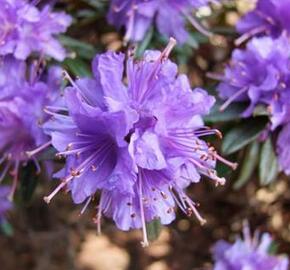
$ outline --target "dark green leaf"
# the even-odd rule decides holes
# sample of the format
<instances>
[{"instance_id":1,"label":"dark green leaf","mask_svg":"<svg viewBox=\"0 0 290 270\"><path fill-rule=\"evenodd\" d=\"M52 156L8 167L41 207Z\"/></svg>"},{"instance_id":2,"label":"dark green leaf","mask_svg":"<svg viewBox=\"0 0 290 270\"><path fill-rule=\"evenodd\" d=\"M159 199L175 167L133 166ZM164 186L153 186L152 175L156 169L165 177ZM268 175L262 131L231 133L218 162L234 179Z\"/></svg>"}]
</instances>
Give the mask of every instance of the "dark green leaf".
<instances>
[{"instance_id":1,"label":"dark green leaf","mask_svg":"<svg viewBox=\"0 0 290 270\"><path fill-rule=\"evenodd\" d=\"M59 37L60 40L63 45L71 50L76 53L76 56L89 60L91 60L97 52L95 48L90 44L74 39L70 37L64 35Z\"/></svg>"},{"instance_id":2,"label":"dark green leaf","mask_svg":"<svg viewBox=\"0 0 290 270\"><path fill-rule=\"evenodd\" d=\"M268 121L268 118L264 117L256 117L258 118L253 118L243 122L232 129L227 133L223 140L222 147L222 152L226 155L231 154L241 149L256 139L264 129Z\"/></svg>"},{"instance_id":3,"label":"dark green leaf","mask_svg":"<svg viewBox=\"0 0 290 270\"><path fill-rule=\"evenodd\" d=\"M240 103L236 103L232 104L225 110L221 112L220 109L222 102L217 102L212 109L209 115L205 116L205 121L208 122L212 123L221 122L232 121L237 120L241 118L241 113L246 109L247 105L248 104Z\"/></svg>"},{"instance_id":4,"label":"dark green leaf","mask_svg":"<svg viewBox=\"0 0 290 270\"><path fill-rule=\"evenodd\" d=\"M269 116L269 112L268 112L266 107L262 105L258 105L258 107L257 105L253 113L254 116Z\"/></svg>"},{"instance_id":5,"label":"dark green leaf","mask_svg":"<svg viewBox=\"0 0 290 270\"><path fill-rule=\"evenodd\" d=\"M252 175L255 169L258 162L260 145L258 142L255 141L252 143L247 147L245 155L243 159L243 163L240 170L239 176L237 180L234 185L234 188L237 189L241 188L244 184L246 184Z\"/></svg>"},{"instance_id":6,"label":"dark green leaf","mask_svg":"<svg viewBox=\"0 0 290 270\"><path fill-rule=\"evenodd\" d=\"M20 172L20 177L21 175L20 182L20 191L21 199L25 202L29 202L31 199L33 195L37 185L39 176L36 172L36 169L33 163L34 162L29 162Z\"/></svg>"},{"instance_id":7,"label":"dark green leaf","mask_svg":"<svg viewBox=\"0 0 290 270\"><path fill-rule=\"evenodd\" d=\"M142 57L145 50L148 49L148 45L149 45L151 40L152 40L153 35L154 31L152 26L148 31L145 37L141 43L139 45L136 52L136 56L137 58L141 58Z\"/></svg>"},{"instance_id":8,"label":"dark green leaf","mask_svg":"<svg viewBox=\"0 0 290 270\"><path fill-rule=\"evenodd\" d=\"M266 142L262 145L259 169L260 184L262 185L266 185L271 183L271 182L275 180L278 174L278 164L276 156L273 147L272 143L270 138L268 138Z\"/></svg>"},{"instance_id":9,"label":"dark green leaf","mask_svg":"<svg viewBox=\"0 0 290 270\"><path fill-rule=\"evenodd\" d=\"M55 159L55 155L57 152L55 148L51 147L48 148L40 154L39 155L37 159L40 161L50 160L54 160Z\"/></svg>"},{"instance_id":10,"label":"dark green leaf","mask_svg":"<svg viewBox=\"0 0 290 270\"><path fill-rule=\"evenodd\" d=\"M146 223L147 232L147 236L149 241L153 241L157 239L159 237L162 227L160 220L161 219L155 219L148 223Z\"/></svg>"},{"instance_id":11,"label":"dark green leaf","mask_svg":"<svg viewBox=\"0 0 290 270\"><path fill-rule=\"evenodd\" d=\"M11 224L6 220L4 220L0 222L0 228L4 235L8 236L12 236L13 234L13 228Z\"/></svg>"},{"instance_id":12,"label":"dark green leaf","mask_svg":"<svg viewBox=\"0 0 290 270\"><path fill-rule=\"evenodd\" d=\"M277 254L279 246L278 243L277 243L273 241L270 246L268 250L268 253L272 255L273 255Z\"/></svg>"},{"instance_id":13,"label":"dark green leaf","mask_svg":"<svg viewBox=\"0 0 290 270\"><path fill-rule=\"evenodd\" d=\"M70 59L68 58L63 62L65 66L70 70L68 71L72 73L76 76L81 77L90 77L91 75L90 69L86 63L83 60L79 59Z\"/></svg>"}]
</instances>

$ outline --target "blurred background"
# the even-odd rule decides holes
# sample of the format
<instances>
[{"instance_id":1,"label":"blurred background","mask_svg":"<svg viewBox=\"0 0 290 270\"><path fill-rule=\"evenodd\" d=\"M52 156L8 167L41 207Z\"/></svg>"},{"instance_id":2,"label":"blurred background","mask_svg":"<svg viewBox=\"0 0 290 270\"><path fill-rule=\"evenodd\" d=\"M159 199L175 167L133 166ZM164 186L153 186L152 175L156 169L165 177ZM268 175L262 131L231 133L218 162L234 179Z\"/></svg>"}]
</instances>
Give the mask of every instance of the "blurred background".
<instances>
[{"instance_id":1,"label":"blurred background","mask_svg":"<svg viewBox=\"0 0 290 270\"><path fill-rule=\"evenodd\" d=\"M234 188L236 174L221 167L219 172L227 178L227 185L217 188L207 179L192 187L188 192L193 199L200 203L199 211L207 219L207 223L202 227L195 219L187 218L180 211L174 223L161 229L159 237L147 248L142 248L140 243L142 235L140 231L121 232L108 220L104 219L102 235L97 235L95 226L92 220L96 212L97 198L80 218L81 206L74 206L69 195L64 193L58 195L50 205L45 204L42 198L58 183L53 180L48 180L43 176L38 178L30 189L24 191L20 188L17 195L18 202L8 216L9 224L5 224L0 235L0 269L9 270L148 270L204 270L211 269L212 264L211 247L219 239L233 240L241 231L243 220L248 219L252 229L270 232L278 244L276 248L281 253L290 254L290 197L289 180L281 176L269 186L262 187L254 175L241 189ZM200 10L198 15L206 20L211 30L218 34L209 40L192 30L193 43L177 48L173 54L174 60L179 64L180 72L187 73L193 86L202 86L214 94L216 83L206 77L206 72L216 72L222 70L234 47L233 42L236 37L235 24L239 17L253 6L254 0L241 0L239 1L225 1L224 6L215 6L212 10L208 9ZM67 34L61 37L62 42L68 49L71 55L63 62L63 67L75 76L90 76L90 61L95 53L111 50L123 50L122 35L106 22L106 13L108 9L108 1L94 0L68 0L66 1L55 1L57 8L64 9L74 17L74 22ZM152 30L138 48L140 54L146 48L163 48L167 41ZM243 153L233 157L238 160Z\"/></svg>"}]
</instances>

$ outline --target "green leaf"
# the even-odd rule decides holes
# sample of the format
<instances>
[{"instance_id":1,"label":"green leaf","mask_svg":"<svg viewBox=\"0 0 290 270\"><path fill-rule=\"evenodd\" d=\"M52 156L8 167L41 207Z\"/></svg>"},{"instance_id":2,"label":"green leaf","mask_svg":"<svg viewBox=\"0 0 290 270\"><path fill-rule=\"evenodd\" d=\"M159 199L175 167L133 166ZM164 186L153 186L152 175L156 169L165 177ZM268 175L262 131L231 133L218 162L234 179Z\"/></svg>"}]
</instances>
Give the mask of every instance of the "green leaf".
<instances>
[{"instance_id":1,"label":"green leaf","mask_svg":"<svg viewBox=\"0 0 290 270\"><path fill-rule=\"evenodd\" d=\"M258 162L260 145L258 142L255 141L249 145L246 150L246 153L243 159L243 164L242 164L238 178L234 185L234 189L239 189L248 182L254 171Z\"/></svg>"},{"instance_id":2,"label":"green leaf","mask_svg":"<svg viewBox=\"0 0 290 270\"><path fill-rule=\"evenodd\" d=\"M226 134L223 140L222 147L222 152L226 155L232 154L233 153L241 149L256 139L264 129L268 121L268 117L256 117L258 118L254 118L248 119L249 120L243 122L232 129Z\"/></svg>"},{"instance_id":3,"label":"green leaf","mask_svg":"<svg viewBox=\"0 0 290 270\"><path fill-rule=\"evenodd\" d=\"M38 158L37 156L38 161L42 161L53 160L55 159L55 156L57 152L55 148L54 147L50 147L46 149L46 150L39 154Z\"/></svg>"},{"instance_id":4,"label":"green leaf","mask_svg":"<svg viewBox=\"0 0 290 270\"><path fill-rule=\"evenodd\" d=\"M277 160L273 147L271 140L271 138L268 138L264 144L262 145L260 161L259 168L259 172L260 184L263 185L267 185L269 184L276 179L279 169Z\"/></svg>"},{"instance_id":5,"label":"green leaf","mask_svg":"<svg viewBox=\"0 0 290 270\"><path fill-rule=\"evenodd\" d=\"M0 224L0 228L4 235L7 236L12 236L14 232L13 233L13 228L11 224L5 219L1 221Z\"/></svg>"},{"instance_id":6,"label":"green leaf","mask_svg":"<svg viewBox=\"0 0 290 270\"><path fill-rule=\"evenodd\" d=\"M226 110L222 111L220 111L220 108L222 104L222 102L216 102L216 103L213 107L209 115L205 116L204 119L207 122L213 123L222 122L232 121L237 120L241 118L241 113L246 109L247 105L248 104L240 103L234 103L229 106Z\"/></svg>"},{"instance_id":7,"label":"green leaf","mask_svg":"<svg viewBox=\"0 0 290 270\"><path fill-rule=\"evenodd\" d=\"M160 220L161 219L155 219L150 222L146 223L147 235L149 241L153 241L157 239L159 236L161 232L162 226Z\"/></svg>"},{"instance_id":8,"label":"green leaf","mask_svg":"<svg viewBox=\"0 0 290 270\"><path fill-rule=\"evenodd\" d=\"M59 39L63 45L71 50L76 53L78 57L80 57L84 59L90 60L93 58L97 51L92 45L78 40L72 38L67 36L62 35L62 36L59 37Z\"/></svg>"},{"instance_id":9,"label":"green leaf","mask_svg":"<svg viewBox=\"0 0 290 270\"><path fill-rule=\"evenodd\" d=\"M36 172L35 166L34 166L33 162L29 162L21 171L20 174L21 178L20 179L20 191L21 199L25 202L29 202L31 199L33 195L37 185L38 184L39 176Z\"/></svg>"},{"instance_id":10,"label":"green leaf","mask_svg":"<svg viewBox=\"0 0 290 270\"><path fill-rule=\"evenodd\" d=\"M269 250L268 248L268 252L270 255L274 255L278 253L279 244L273 241L270 245Z\"/></svg>"},{"instance_id":11,"label":"green leaf","mask_svg":"<svg viewBox=\"0 0 290 270\"><path fill-rule=\"evenodd\" d=\"M151 27L146 34L145 38L143 40L139 45L136 52L136 56L137 58L141 58L142 57L144 52L148 47L149 44L153 37L153 33L154 33L153 27Z\"/></svg>"},{"instance_id":12,"label":"green leaf","mask_svg":"<svg viewBox=\"0 0 290 270\"><path fill-rule=\"evenodd\" d=\"M91 72L89 67L88 66L83 60L79 59L73 59L67 58L63 63L69 70L72 73L76 76L81 77L91 77Z\"/></svg>"},{"instance_id":13,"label":"green leaf","mask_svg":"<svg viewBox=\"0 0 290 270\"><path fill-rule=\"evenodd\" d=\"M253 116L269 116L269 113L267 109L264 105L260 105L256 106L256 107L253 113Z\"/></svg>"}]
</instances>

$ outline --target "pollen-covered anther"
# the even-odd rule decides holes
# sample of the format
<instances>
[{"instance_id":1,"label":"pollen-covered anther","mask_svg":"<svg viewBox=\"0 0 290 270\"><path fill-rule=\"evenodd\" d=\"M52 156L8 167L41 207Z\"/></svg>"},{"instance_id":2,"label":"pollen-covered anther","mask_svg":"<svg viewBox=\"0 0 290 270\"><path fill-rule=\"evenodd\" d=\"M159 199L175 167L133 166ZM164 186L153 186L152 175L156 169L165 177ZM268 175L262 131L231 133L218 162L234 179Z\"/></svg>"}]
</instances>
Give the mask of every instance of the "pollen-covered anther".
<instances>
[{"instance_id":1,"label":"pollen-covered anther","mask_svg":"<svg viewBox=\"0 0 290 270\"><path fill-rule=\"evenodd\" d=\"M162 190L160 193L162 197L162 198L166 200L168 197L166 194L166 192L165 194Z\"/></svg>"},{"instance_id":2,"label":"pollen-covered anther","mask_svg":"<svg viewBox=\"0 0 290 270\"><path fill-rule=\"evenodd\" d=\"M93 172L97 171L97 167L95 165L91 165L91 169Z\"/></svg>"}]
</instances>

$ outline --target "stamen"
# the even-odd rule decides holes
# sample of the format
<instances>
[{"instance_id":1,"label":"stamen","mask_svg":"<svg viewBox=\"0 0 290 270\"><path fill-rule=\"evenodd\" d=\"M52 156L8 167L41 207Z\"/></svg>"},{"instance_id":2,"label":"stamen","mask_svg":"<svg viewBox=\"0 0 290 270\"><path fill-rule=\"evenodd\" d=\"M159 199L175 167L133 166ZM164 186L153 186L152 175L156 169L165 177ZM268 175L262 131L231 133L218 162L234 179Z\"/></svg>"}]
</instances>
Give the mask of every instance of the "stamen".
<instances>
[{"instance_id":1,"label":"stamen","mask_svg":"<svg viewBox=\"0 0 290 270\"><path fill-rule=\"evenodd\" d=\"M207 72L206 75L206 77L214 80L223 81L225 78L223 74L220 74L211 72Z\"/></svg>"},{"instance_id":2,"label":"stamen","mask_svg":"<svg viewBox=\"0 0 290 270\"><path fill-rule=\"evenodd\" d=\"M213 154L216 159L227 165L233 169L234 170L236 170L237 169L238 163L234 163L227 160L219 155L215 152Z\"/></svg>"},{"instance_id":3,"label":"stamen","mask_svg":"<svg viewBox=\"0 0 290 270\"><path fill-rule=\"evenodd\" d=\"M10 201L13 201L14 196L17 186L18 181L18 177L19 163L20 163L18 159L15 163L15 165L13 171L12 170L11 174L13 177L13 179L11 191L8 197Z\"/></svg>"},{"instance_id":4,"label":"stamen","mask_svg":"<svg viewBox=\"0 0 290 270\"><path fill-rule=\"evenodd\" d=\"M163 59L167 59L169 56L171 52L177 43L177 41L172 37L170 37L169 41L166 47L162 52L160 58Z\"/></svg>"},{"instance_id":5,"label":"stamen","mask_svg":"<svg viewBox=\"0 0 290 270\"><path fill-rule=\"evenodd\" d=\"M145 217L143 201L142 199L143 199L142 181L142 177L141 176L142 170L138 175L139 197L140 211L142 227L143 237L143 241L141 243L143 247L145 247L149 246L149 242L147 236L147 231Z\"/></svg>"},{"instance_id":6,"label":"stamen","mask_svg":"<svg viewBox=\"0 0 290 270\"><path fill-rule=\"evenodd\" d=\"M63 70L63 74L64 78L68 80L73 87L77 90L85 101L89 104L90 104L90 102L85 95L84 95L82 90L77 84L71 77L67 72L66 70Z\"/></svg>"},{"instance_id":7,"label":"stamen","mask_svg":"<svg viewBox=\"0 0 290 270\"><path fill-rule=\"evenodd\" d=\"M0 182L1 183L7 174L8 171L11 165L11 162L7 162L7 164L5 164L5 166L2 172L1 171Z\"/></svg>"},{"instance_id":8,"label":"stamen","mask_svg":"<svg viewBox=\"0 0 290 270\"><path fill-rule=\"evenodd\" d=\"M255 28L244 34L237 39L235 41L235 45L238 46L239 46L247 40L254 36L255 35L265 32L267 30L265 26L260 26L256 28Z\"/></svg>"},{"instance_id":9,"label":"stamen","mask_svg":"<svg viewBox=\"0 0 290 270\"><path fill-rule=\"evenodd\" d=\"M197 20L191 15L187 12L183 10L182 12L192 25L192 26L205 36L208 37L212 37L213 35L213 33L203 27L199 21Z\"/></svg>"},{"instance_id":10,"label":"stamen","mask_svg":"<svg viewBox=\"0 0 290 270\"><path fill-rule=\"evenodd\" d=\"M103 194L101 194L100 200L98 208L98 210L95 222L97 225L97 232L100 236L101 232L101 221L102 213L103 201L102 197L103 199Z\"/></svg>"},{"instance_id":11,"label":"stamen","mask_svg":"<svg viewBox=\"0 0 290 270\"><path fill-rule=\"evenodd\" d=\"M108 154L103 158L98 167L102 165L105 160L110 152L111 151L106 151L113 145L111 144L106 144L108 145L104 145L99 149L82 162L76 169L72 169L71 172L71 174L65 178L63 182L57 187L55 189L49 196L45 196L44 199L44 200L46 203L50 203L51 199L64 187L74 178L77 176L78 176L89 168L91 168L92 162L94 162L96 157L100 155L103 152L107 152Z\"/></svg>"},{"instance_id":12,"label":"stamen","mask_svg":"<svg viewBox=\"0 0 290 270\"><path fill-rule=\"evenodd\" d=\"M83 215L83 214L87 208L92 199L93 196L90 196L87 200L79 215L79 216Z\"/></svg>"},{"instance_id":13,"label":"stamen","mask_svg":"<svg viewBox=\"0 0 290 270\"><path fill-rule=\"evenodd\" d=\"M29 158L30 158L40 152L45 149L49 146L51 145L52 141L51 139L50 141L49 141L37 148L31 151L27 151L26 154Z\"/></svg>"},{"instance_id":14,"label":"stamen","mask_svg":"<svg viewBox=\"0 0 290 270\"><path fill-rule=\"evenodd\" d=\"M234 100L248 90L248 87L245 87L243 88L238 91L233 95L220 107L220 111L224 111Z\"/></svg>"},{"instance_id":15,"label":"stamen","mask_svg":"<svg viewBox=\"0 0 290 270\"><path fill-rule=\"evenodd\" d=\"M32 159L35 165L36 169L36 173L38 176L41 172L41 168L39 163L37 159L33 156Z\"/></svg>"}]
</instances>

